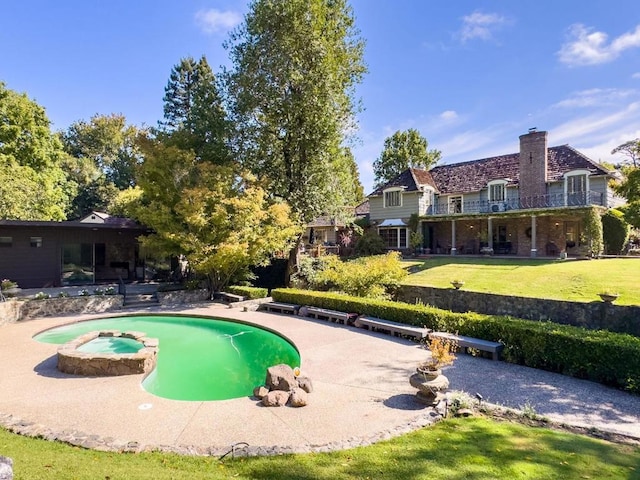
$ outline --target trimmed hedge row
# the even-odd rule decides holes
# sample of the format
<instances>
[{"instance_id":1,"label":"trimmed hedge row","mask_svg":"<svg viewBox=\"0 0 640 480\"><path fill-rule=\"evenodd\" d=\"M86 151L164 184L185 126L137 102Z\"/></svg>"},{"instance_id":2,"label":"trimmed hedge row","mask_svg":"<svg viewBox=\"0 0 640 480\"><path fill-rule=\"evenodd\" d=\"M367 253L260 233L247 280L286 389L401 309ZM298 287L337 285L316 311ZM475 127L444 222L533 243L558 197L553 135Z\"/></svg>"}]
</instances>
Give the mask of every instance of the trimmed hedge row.
<instances>
[{"instance_id":1,"label":"trimmed hedge row","mask_svg":"<svg viewBox=\"0 0 640 480\"><path fill-rule=\"evenodd\" d=\"M254 287L244 286L230 286L225 289L229 293L240 295L248 299L255 299L266 298L268 295L268 290L265 288Z\"/></svg>"},{"instance_id":2,"label":"trimmed hedge row","mask_svg":"<svg viewBox=\"0 0 640 480\"><path fill-rule=\"evenodd\" d=\"M540 322L504 316L494 316L475 313L457 313L428 306L381 300L373 300L334 293L291 289L278 289L271 291L274 301L304 305L372 316L439 331L447 331L482 339L504 343L503 357L506 361L595 381L640 394L640 337L600 330L592 330L549 322Z\"/></svg>"}]
</instances>

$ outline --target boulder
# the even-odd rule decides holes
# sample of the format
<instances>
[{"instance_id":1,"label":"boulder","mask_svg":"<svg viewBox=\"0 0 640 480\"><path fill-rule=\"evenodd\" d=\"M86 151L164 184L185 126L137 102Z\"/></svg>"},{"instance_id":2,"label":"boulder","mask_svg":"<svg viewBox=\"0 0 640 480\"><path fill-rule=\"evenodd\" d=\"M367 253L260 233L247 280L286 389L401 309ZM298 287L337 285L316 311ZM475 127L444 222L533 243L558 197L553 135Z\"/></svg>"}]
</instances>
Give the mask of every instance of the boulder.
<instances>
[{"instance_id":1,"label":"boulder","mask_svg":"<svg viewBox=\"0 0 640 480\"><path fill-rule=\"evenodd\" d=\"M11 458L0 456L0 480L13 480L13 462Z\"/></svg>"},{"instance_id":2,"label":"boulder","mask_svg":"<svg viewBox=\"0 0 640 480\"><path fill-rule=\"evenodd\" d=\"M290 395L288 391L275 390L270 392L262 398L262 404L267 407L278 406L283 406L287 404Z\"/></svg>"},{"instance_id":3,"label":"boulder","mask_svg":"<svg viewBox=\"0 0 640 480\"><path fill-rule=\"evenodd\" d=\"M287 392L298 386L298 384L293 369L288 365L284 364L280 364L268 368L265 383L266 387L271 391L276 390L281 390Z\"/></svg>"},{"instance_id":4,"label":"boulder","mask_svg":"<svg viewBox=\"0 0 640 480\"><path fill-rule=\"evenodd\" d=\"M313 391L313 387L312 382L310 378L305 376L298 376L297 379L298 386L307 393L312 393Z\"/></svg>"},{"instance_id":5,"label":"boulder","mask_svg":"<svg viewBox=\"0 0 640 480\"><path fill-rule=\"evenodd\" d=\"M261 399L265 397L269 392L268 388L263 385L257 387L255 387L253 391L253 396L256 398Z\"/></svg>"},{"instance_id":6,"label":"boulder","mask_svg":"<svg viewBox=\"0 0 640 480\"><path fill-rule=\"evenodd\" d=\"M294 388L291 393L289 400L289 405L293 407L299 407L306 406L308 402L308 393L304 389L300 388Z\"/></svg>"}]
</instances>

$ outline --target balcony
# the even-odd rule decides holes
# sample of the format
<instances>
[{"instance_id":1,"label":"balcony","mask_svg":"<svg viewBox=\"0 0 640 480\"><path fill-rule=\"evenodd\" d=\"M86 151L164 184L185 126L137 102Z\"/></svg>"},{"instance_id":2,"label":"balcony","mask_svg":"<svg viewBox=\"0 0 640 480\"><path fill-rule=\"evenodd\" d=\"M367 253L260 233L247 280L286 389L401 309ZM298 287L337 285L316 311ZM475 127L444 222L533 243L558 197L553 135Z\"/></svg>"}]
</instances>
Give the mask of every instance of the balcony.
<instances>
[{"instance_id":1,"label":"balcony","mask_svg":"<svg viewBox=\"0 0 640 480\"><path fill-rule=\"evenodd\" d=\"M588 191L590 192L580 192L569 194L551 194L532 197L512 198L499 202L495 202L486 200L474 201L466 201L461 203L437 203L426 208L426 215L436 216L439 215L448 215L487 214L521 210L590 206L605 206L606 198L604 194L600 192Z\"/></svg>"}]
</instances>

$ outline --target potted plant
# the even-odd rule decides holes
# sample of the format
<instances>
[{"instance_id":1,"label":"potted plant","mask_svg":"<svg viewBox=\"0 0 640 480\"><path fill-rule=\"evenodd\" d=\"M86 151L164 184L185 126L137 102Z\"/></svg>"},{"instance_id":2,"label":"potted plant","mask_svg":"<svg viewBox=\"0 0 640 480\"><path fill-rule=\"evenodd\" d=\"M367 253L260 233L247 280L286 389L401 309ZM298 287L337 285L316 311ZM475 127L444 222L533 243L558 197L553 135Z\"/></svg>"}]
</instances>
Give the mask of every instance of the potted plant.
<instances>
[{"instance_id":1,"label":"potted plant","mask_svg":"<svg viewBox=\"0 0 640 480\"><path fill-rule=\"evenodd\" d=\"M416 397L420 402L426 405L434 406L440 402L449 386L449 381L447 377L442 374L442 367L453 364L455 357L454 353L457 348L456 342L445 338L434 336L430 336L425 343L425 347L430 351L430 355L428 359L417 366L415 373L411 375L409 380L411 385L418 390Z\"/></svg>"}]
</instances>

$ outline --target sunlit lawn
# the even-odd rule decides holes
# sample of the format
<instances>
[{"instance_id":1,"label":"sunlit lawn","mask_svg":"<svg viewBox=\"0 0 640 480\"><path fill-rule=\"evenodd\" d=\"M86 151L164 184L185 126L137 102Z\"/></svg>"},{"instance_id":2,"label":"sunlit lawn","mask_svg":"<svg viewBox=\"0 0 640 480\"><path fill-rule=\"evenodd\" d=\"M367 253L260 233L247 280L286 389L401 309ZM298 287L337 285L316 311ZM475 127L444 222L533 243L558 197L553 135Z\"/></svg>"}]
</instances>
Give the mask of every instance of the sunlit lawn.
<instances>
[{"instance_id":1,"label":"sunlit lawn","mask_svg":"<svg viewBox=\"0 0 640 480\"><path fill-rule=\"evenodd\" d=\"M15 480L66 479L116 480L125 479L292 479L296 480L373 479L444 479L451 480L474 479L640 479L640 447L620 445L562 432L479 418L448 420L392 440L361 448L329 453L250 458L226 459L181 456L166 454L118 454L85 450L57 443L21 437L0 429L0 454L13 458Z\"/></svg>"},{"instance_id":2,"label":"sunlit lawn","mask_svg":"<svg viewBox=\"0 0 640 480\"><path fill-rule=\"evenodd\" d=\"M585 260L564 260L502 259L498 257L482 258L454 257L439 257L418 261L410 261L406 263L423 269L407 278L404 283L411 285L418 285L445 288L452 288L450 282L455 279L464 280L464 290L519 296L588 302L599 301L598 293L608 289L621 294L616 304L624 305L640 305L640 290L637 283L640 278L640 258Z\"/></svg>"}]
</instances>

